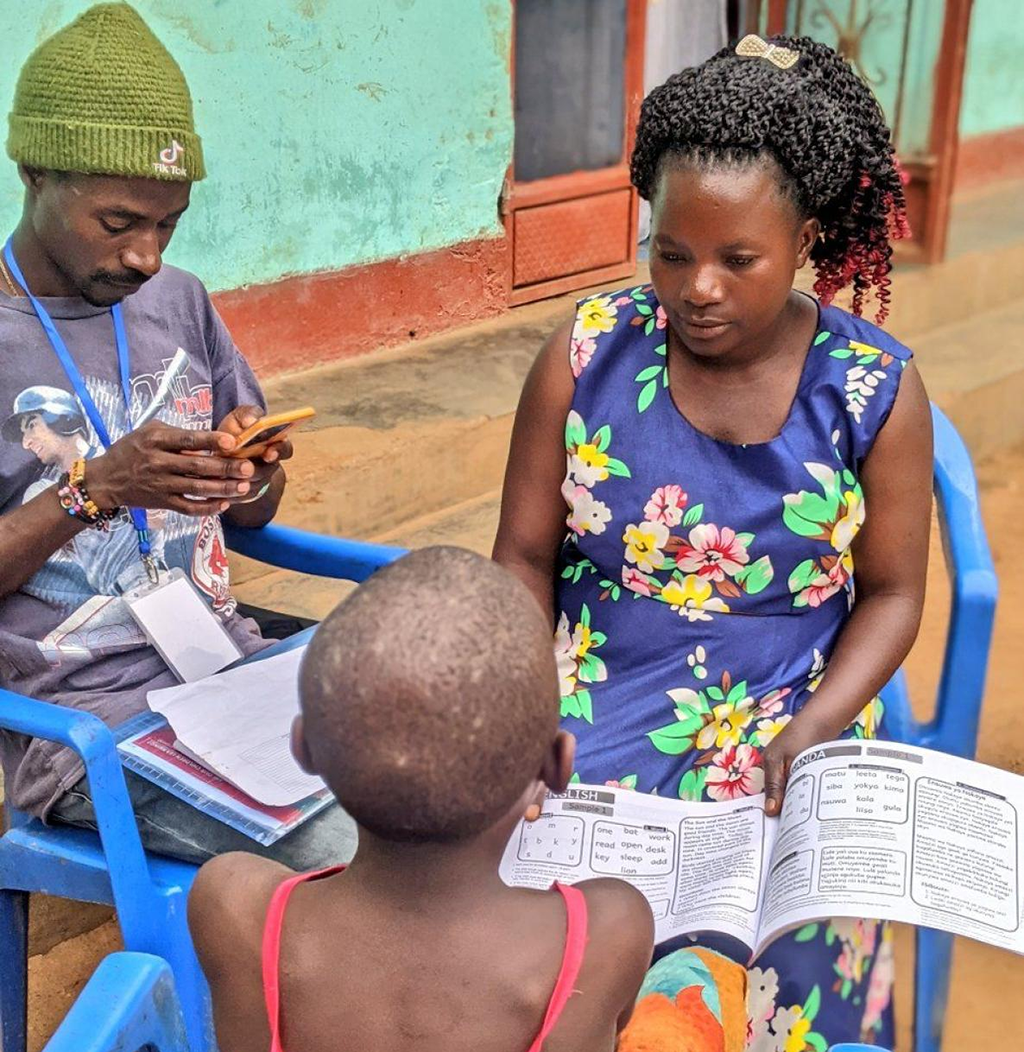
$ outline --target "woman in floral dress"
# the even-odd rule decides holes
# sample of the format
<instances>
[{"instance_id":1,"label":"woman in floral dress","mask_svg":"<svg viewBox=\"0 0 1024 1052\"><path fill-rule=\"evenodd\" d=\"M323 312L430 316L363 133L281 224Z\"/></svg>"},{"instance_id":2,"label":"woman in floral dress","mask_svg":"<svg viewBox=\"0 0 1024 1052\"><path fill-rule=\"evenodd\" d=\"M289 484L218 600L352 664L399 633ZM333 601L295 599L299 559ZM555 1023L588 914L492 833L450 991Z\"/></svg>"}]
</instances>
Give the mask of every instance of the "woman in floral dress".
<instances>
[{"instance_id":1,"label":"woman in floral dress","mask_svg":"<svg viewBox=\"0 0 1024 1052\"><path fill-rule=\"evenodd\" d=\"M651 283L589 298L543 348L524 388L512 443L495 557L524 579L551 615L559 661L564 725L578 737L578 778L691 800L726 800L766 792L768 813L778 813L791 759L812 745L841 736L874 736L884 716L877 692L903 660L917 631L923 597L930 506L931 436L927 398L908 349L859 316L867 292L875 290L879 324L888 312L889 238L906 232L902 183L882 114L869 90L831 49L807 39L775 38L772 46L739 47L672 78L644 101L632 166L634 184L652 202ZM888 928L870 920L837 920L801 929L770 946L748 972L748 1047L756 1052L822 1052L829 1043L867 1038L891 1046L892 941ZM816 299L792 290L794 275L809 259L817 270ZM829 304L835 293L852 285L852 314Z\"/></svg>"}]
</instances>

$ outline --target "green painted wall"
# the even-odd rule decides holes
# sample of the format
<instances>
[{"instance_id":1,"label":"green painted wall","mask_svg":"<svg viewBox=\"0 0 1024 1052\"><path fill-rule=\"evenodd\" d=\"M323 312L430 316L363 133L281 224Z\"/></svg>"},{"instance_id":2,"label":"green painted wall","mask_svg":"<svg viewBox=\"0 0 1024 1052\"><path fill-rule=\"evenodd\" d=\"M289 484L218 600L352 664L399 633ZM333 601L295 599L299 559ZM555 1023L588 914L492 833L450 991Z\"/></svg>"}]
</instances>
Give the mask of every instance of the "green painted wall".
<instances>
[{"instance_id":1,"label":"green painted wall","mask_svg":"<svg viewBox=\"0 0 1024 1052\"><path fill-rule=\"evenodd\" d=\"M960 122L960 132L963 137L999 131L1024 124L1024 77L1021 72L1024 49L1024 4L1019 0L974 0L971 17Z\"/></svg>"},{"instance_id":2,"label":"green painted wall","mask_svg":"<svg viewBox=\"0 0 1024 1052\"><path fill-rule=\"evenodd\" d=\"M508 0L135 0L135 5L181 65L190 84L210 175L193 190L192 205L168 252L168 259L200 274L211 288L222 289L434 249L468 239L501 234L496 204L511 155L513 129L508 67L512 9ZM0 65L0 112L7 113L20 64L37 43L90 5L88 0L0 0L0 34L5 62ZM21 188L13 163L0 158L0 230L9 230L21 212Z\"/></svg>"}]
</instances>

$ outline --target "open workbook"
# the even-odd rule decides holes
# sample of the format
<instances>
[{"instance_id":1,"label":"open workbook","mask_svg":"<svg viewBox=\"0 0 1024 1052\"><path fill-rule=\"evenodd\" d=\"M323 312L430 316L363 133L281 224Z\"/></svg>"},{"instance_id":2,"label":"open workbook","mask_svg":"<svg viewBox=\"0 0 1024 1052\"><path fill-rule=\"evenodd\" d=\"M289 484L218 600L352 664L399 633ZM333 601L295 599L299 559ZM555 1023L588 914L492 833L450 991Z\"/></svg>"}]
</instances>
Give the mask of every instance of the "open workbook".
<instances>
[{"instance_id":1,"label":"open workbook","mask_svg":"<svg viewBox=\"0 0 1024 1052\"><path fill-rule=\"evenodd\" d=\"M648 899L655 914L657 942L701 931L720 932L742 941L754 957L783 931L832 916L878 918L937 928L1023 953L1020 810L1024 805L1024 778L991 767L923 749L882 742L839 741L805 752L794 762L781 817L765 818L763 795L716 803L692 803L607 787L572 785L565 794L550 795L539 820L519 825L502 859L501 874L506 883L539 888L604 876L620 877L635 885Z\"/></svg>"}]
</instances>

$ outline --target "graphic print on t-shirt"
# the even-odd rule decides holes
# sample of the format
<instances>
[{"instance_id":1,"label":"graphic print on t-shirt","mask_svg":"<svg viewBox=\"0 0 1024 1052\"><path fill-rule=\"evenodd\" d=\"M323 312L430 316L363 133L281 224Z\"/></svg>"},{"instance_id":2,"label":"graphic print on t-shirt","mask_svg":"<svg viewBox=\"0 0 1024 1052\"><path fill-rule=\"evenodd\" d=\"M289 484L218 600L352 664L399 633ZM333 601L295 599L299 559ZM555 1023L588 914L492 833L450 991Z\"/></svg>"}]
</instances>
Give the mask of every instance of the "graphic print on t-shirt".
<instances>
[{"instance_id":1,"label":"graphic print on t-shirt","mask_svg":"<svg viewBox=\"0 0 1024 1052\"><path fill-rule=\"evenodd\" d=\"M105 530L85 529L59 551L23 587L23 591L68 612L63 621L37 644L52 666L78 665L105 654L148 643L119 597L147 583L147 575L139 554L136 533L127 512L122 512ZM100 457L105 452L80 402L70 390L37 384L20 391L0 429L3 440L19 444L39 461L40 476L26 488L23 503L55 485L76 459ZM177 565L186 571L220 615L231 615L235 605L228 590L227 563L219 518L197 519L171 511L149 510L148 517L153 559L162 570ZM210 383L192 377L190 357L180 347L156 372L131 377L132 419L137 428L156 418L178 428L198 430L211 428L213 400ZM127 432L124 396L118 383L86 376L84 382L115 442Z\"/></svg>"}]
</instances>

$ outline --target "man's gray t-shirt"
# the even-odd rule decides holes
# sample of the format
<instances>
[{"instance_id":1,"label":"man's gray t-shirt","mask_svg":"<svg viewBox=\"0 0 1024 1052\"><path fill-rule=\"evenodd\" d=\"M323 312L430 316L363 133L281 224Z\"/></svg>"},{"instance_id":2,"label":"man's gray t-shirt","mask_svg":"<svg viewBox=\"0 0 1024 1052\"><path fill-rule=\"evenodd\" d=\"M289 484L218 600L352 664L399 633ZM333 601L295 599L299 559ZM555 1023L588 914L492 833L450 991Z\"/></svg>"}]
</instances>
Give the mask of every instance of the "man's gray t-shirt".
<instances>
[{"instance_id":1,"label":"man's gray t-shirt","mask_svg":"<svg viewBox=\"0 0 1024 1052\"><path fill-rule=\"evenodd\" d=\"M84 530L55 554L25 585L0 601L0 686L36 698L93 712L113 727L146 708L147 690L177 682L162 659L148 643L120 597L145 580L133 526L125 513L106 531ZM122 305L130 352L132 418L136 425L155 418L180 428L209 430L240 404L264 405L257 379L232 341L198 278L168 265ZM27 299L0 296L0 517L50 488L75 458L102 455L103 448ZM163 566L183 568L247 655L264 646L254 623L238 617L228 586L228 566L220 519L159 511L148 513L154 555ZM127 422L110 312L76 299L42 299L74 359L114 441L125 433ZM6 797L15 807L44 816L55 801L83 775L75 754L54 744L0 731Z\"/></svg>"}]
</instances>

